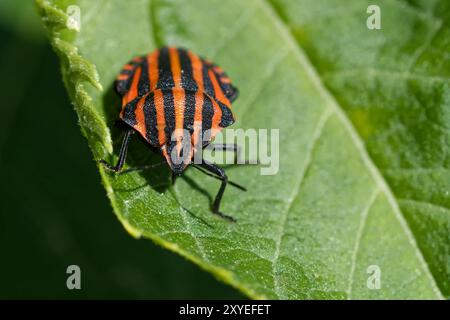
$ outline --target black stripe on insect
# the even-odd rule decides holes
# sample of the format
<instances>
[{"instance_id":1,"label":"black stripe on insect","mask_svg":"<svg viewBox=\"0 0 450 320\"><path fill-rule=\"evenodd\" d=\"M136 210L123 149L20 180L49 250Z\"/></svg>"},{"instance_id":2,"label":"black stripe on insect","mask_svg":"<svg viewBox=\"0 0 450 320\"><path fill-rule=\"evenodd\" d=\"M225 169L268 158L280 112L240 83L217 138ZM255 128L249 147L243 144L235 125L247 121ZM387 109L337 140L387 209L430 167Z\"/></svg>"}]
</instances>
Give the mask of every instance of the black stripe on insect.
<instances>
[{"instance_id":1,"label":"black stripe on insect","mask_svg":"<svg viewBox=\"0 0 450 320\"><path fill-rule=\"evenodd\" d=\"M99 160L105 167L115 172L126 173L134 171L154 168L166 162L171 169L174 176L179 176L190 165L204 173L221 181L220 187L212 204L211 209L213 213L231 221L236 221L233 217L223 214L220 209L222 198L228 184L246 192L245 188L229 180L223 168L222 168L202 158L198 164L193 162L195 154L191 151L189 160L176 165L167 154L171 155L174 150L178 152L180 157L184 156L182 152L188 153L183 146L180 150L179 141L172 141L172 135L176 126L176 118L175 105L183 107L183 128L189 132L189 138L193 135L194 117L196 106L196 95L200 95L204 104L199 106L202 117L202 133L214 126L219 129L229 126L235 121L230 108L216 99L213 86L207 70L212 70L224 95L232 102L237 98L237 89L228 82L222 82L220 78L225 77L229 80L225 73L215 71L218 67L200 58L203 64L201 72L203 83L204 92L199 91L200 86L193 77L194 71L187 51L183 49L166 47L159 50L158 62L158 83L155 90L162 96L163 101L156 101L154 91L148 93L150 86L148 61L143 57L139 59L133 60L134 69L129 72L130 77L126 79L122 77L116 81L116 90L122 97L132 90L131 85L134 75L134 71L139 65L142 71L138 80L137 87L132 88L137 92L137 96L131 101L122 106L121 119L126 128L116 164L111 166L104 160ZM153 150L158 147L167 160L156 164L130 168L123 170L128 149L131 138L136 131L140 132ZM176 75L177 79L181 78L182 90L184 90L184 101L174 101L174 89L179 93L180 87L175 87L174 76L170 54L177 54L179 65L181 69ZM210 144L211 138L206 141L199 141L199 148L209 148L216 150L231 151L235 153L235 159L239 158L239 147L234 144ZM157 109L161 113L162 107L164 116L164 132L159 131L157 121ZM214 112L214 102L222 115L219 123L212 123ZM137 108L141 108L144 116L139 118L135 115ZM145 134L138 129L145 128ZM165 141L160 141L160 137L164 137Z\"/></svg>"}]
</instances>

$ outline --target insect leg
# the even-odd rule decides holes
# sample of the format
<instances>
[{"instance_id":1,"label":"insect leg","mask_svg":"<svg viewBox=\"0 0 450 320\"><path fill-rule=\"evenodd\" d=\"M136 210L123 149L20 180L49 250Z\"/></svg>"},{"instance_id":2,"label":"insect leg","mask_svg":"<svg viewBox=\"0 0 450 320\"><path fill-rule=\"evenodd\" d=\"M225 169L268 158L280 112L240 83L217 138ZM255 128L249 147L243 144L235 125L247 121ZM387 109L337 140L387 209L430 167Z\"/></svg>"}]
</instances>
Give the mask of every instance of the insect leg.
<instances>
[{"instance_id":1,"label":"insect leg","mask_svg":"<svg viewBox=\"0 0 450 320\"><path fill-rule=\"evenodd\" d=\"M206 147L212 150L226 151L230 151L234 152L234 163L238 163L239 158L240 160L241 148L236 144L227 144L218 143L214 144L211 144Z\"/></svg>"},{"instance_id":2,"label":"insect leg","mask_svg":"<svg viewBox=\"0 0 450 320\"><path fill-rule=\"evenodd\" d=\"M130 140L132 134L134 134L134 130L132 129L128 129L125 134L119 153L119 158L117 164L113 166L107 163L105 160L101 159L100 162L101 163L107 168L115 172L119 172L123 167L127 153L128 147Z\"/></svg>"},{"instance_id":3,"label":"insect leg","mask_svg":"<svg viewBox=\"0 0 450 320\"><path fill-rule=\"evenodd\" d=\"M216 179L222 180L221 179L221 177L214 174L212 174L203 169L197 165L196 164L192 164L194 167L203 173L207 175ZM228 184L229 184L243 191L247 191L248 190L244 187L232 181L228 180Z\"/></svg>"},{"instance_id":4,"label":"insect leg","mask_svg":"<svg viewBox=\"0 0 450 320\"><path fill-rule=\"evenodd\" d=\"M173 186L174 185L178 176L178 175L172 172L171 178L171 182Z\"/></svg>"},{"instance_id":5,"label":"insect leg","mask_svg":"<svg viewBox=\"0 0 450 320\"><path fill-rule=\"evenodd\" d=\"M211 144L212 148L216 150L230 151L234 151L235 152L240 153L240 147L236 144L230 144L214 143L216 144Z\"/></svg>"},{"instance_id":6,"label":"insect leg","mask_svg":"<svg viewBox=\"0 0 450 320\"><path fill-rule=\"evenodd\" d=\"M222 182L219 190L217 194L213 203L212 208L213 213L218 215L223 218L227 219L233 222L237 221L233 217L225 215L221 212L220 211L220 205L226 186L228 182L228 178L224 170L221 168L205 160L203 160L202 164L200 164L201 167L210 172L218 176Z\"/></svg>"},{"instance_id":7,"label":"insect leg","mask_svg":"<svg viewBox=\"0 0 450 320\"><path fill-rule=\"evenodd\" d=\"M150 169L152 169L161 165L165 163L163 160L162 162L161 162L154 164L139 166L129 168L119 173L121 174L125 174L131 172L138 171L142 171Z\"/></svg>"},{"instance_id":8,"label":"insect leg","mask_svg":"<svg viewBox=\"0 0 450 320\"><path fill-rule=\"evenodd\" d=\"M234 143L235 144L226 144L216 143L214 144L210 144L205 148L209 148L213 150L226 151L232 151L236 154L235 155L234 163L239 164L251 165L252 164L260 164L258 159L255 163L253 163L246 161L241 162L241 150L242 150L240 146Z\"/></svg>"}]
</instances>

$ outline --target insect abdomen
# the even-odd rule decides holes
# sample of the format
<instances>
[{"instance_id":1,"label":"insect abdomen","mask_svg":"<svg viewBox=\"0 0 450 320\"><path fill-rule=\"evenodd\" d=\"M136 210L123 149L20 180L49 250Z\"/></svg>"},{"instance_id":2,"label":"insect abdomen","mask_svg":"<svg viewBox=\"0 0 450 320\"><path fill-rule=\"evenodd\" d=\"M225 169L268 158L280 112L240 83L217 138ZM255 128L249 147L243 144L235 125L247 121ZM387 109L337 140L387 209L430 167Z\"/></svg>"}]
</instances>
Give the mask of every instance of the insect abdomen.
<instances>
[{"instance_id":1,"label":"insect abdomen","mask_svg":"<svg viewBox=\"0 0 450 320\"><path fill-rule=\"evenodd\" d=\"M234 121L231 113L227 107L221 104L202 92L187 91L181 88L173 88L169 90L162 90L158 89L153 91L141 98L128 104L124 110L122 118L125 122L136 129L152 146L159 147L165 144L172 137L172 133L177 129L185 130L193 136L196 126L202 130L202 134L211 129L216 133L226 126L231 125ZM200 134L197 130L196 135Z\"/></svg>"},{"instance_id":2,"label":"insect abdomen","mask_svg":"<svg viewBox=\"0 0 450 320\"><path fill-rule=\"evenodd\" d=\"M221 129L230 125L234 122L234 117L230 108L231 104L230 100L238 94L221 68L201 58L190 51L173 47L164 47L146 56L138 57L126 64L117 79L116 86L117 91L122 95L122 109L120 116L124 121L134 128L153 146L160 147L170 140L174 131L178 129L185 129L191 136L193 143L200 138L200 130L205 133L212 128L213 133L209 135L210 139Z\"/></svg>"}]
</instances>

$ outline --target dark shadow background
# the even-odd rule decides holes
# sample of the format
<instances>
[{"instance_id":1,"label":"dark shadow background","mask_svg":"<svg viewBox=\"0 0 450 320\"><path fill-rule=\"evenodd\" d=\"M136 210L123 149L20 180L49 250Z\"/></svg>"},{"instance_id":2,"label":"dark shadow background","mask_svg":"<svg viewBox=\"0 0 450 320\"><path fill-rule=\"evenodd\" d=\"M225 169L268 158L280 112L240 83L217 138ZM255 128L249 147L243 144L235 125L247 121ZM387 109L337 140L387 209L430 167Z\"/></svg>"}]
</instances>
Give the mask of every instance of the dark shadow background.
<instances>
[{"instance_id":1,"label":"dark shadow background","mask_svg":"<svg viewBox=\"0 0 450 320\"><path fill-rule=\"evenodd\" d=\"M210 275L177 255L162 249L147 240L135 240L127 234L113 214L85 139L81 136L75 113L69 101L61 79L57 58L46 41L32 1L1 0L0 9L0 95L1 99L0 140L0 298L96 298L219 299L244 298L238 292L219 282ZM67 290L66 285L66 267L72 264L80 265L82 290Z\"/></svg>"}]
</instances>

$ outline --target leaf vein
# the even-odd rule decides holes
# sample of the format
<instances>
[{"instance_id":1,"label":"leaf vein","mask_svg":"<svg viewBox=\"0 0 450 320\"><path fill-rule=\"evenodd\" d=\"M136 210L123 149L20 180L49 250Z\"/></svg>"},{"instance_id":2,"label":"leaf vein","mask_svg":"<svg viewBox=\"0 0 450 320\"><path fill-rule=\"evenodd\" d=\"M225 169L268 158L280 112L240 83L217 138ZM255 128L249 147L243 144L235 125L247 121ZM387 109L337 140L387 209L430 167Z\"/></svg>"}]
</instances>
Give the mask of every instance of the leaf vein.
<instances>
[{"instance_id":1,"label":"leaf vein","mask_svg":"<svg viewBox=\"0 0 450 320\"><path fill-rule=\"evenodd\" d=\"M303 50L300 45L293 36L289 27L285 25L272 6L267 0L259 0L261 6L265 11L274 21L281 34L297 59L300 65L304 67L313 83L318 89L320 94L328 103L337 115L345 129L347 130L355 146L359 152L362 160L375 182L386 196L388 202L391 206L393 211L418 259L424 272L430 281L433 290L437 296L443 299L442 294L438 288L435 279L431 273L428 265L424 258L406 221L392 192L378 169L373 162L356 130L333 95L329 91L320 78L318 73Z\"/></svg>"},{"instance_id":2,"label":"leaf vein","mask_svg":"<svg viewBox=\"0 0 450 320\"><path fill-rule=\"evenodd\" d=\"M264 90L266 82L271 79L277 68L283 59L287 54L289 50L280 50L268 63L267 67L265 68L266 72L260 79L257 84L254 85L252 90L249 91L253 93L243 104L244 108L241 108L241 120L246 116L253 105L254 105L260 93Z\"/></svg>"},{"instance_id":3,"label":"leaf vein","mask_svg":"<svg viewBox=\"0 0 450 320\"><path fill-rule=\"evenodd\" d=\"M391 70L375 68L357 68L353 69L343 69L322 73L321 76L328 78L332 77L337 78L341 77L342 78L360 76L371 76L375 77L377 76L384 77L401 78L415 80L420 80L425 81L431 83L440 81L445 82L449 82L450 78L436 75L423 74L419 74L408 71L403 71Z\"/></svg>"},{"instance_id":4,"label":"leaf vein","mask_svg":"<svg viewBox=\"0 0 450 320\"><path fill-rule=\"evenodd\" d=\"M363 235L366 223L370 210L374 203L380 191L378 188L375 188L368 200L367 205L363 209L361 213L360 223L358 229L355 240L355 243L351 259L351 267L349 279L349 283L347 291L348 299L351 299L353 283L354 279L354 274L356 269L357 255L359 250L359 246Z\"/></svg>"},{"instance_id":5,"label":"leaf vein","mask_svg":"<svg viewBox=\"0 0 450 320\"><path fill-rule=\"evenodd\" d=\"M401 202L412 204L416 205L429 206L434 208L445 212L449 214L450 214L450 208L443 205L438 204L434 203L428 202L421 200L406 198L399 198L398 201Z\"/></svg>"},{"instance_id":6,"label":"leaf vein","mask_svg":"<svg viewBox=\"0 0 450 320\"><path fill-rule=\"evenodd\" d=\"M299 176L298 183L294 186L294 190L288 200L286 208L282 214L279 233L277 235L275 243L275 250L273 260L274 286L276 294L280 297L280 289L281 291L279 280L275 269L280 257L280 253L283 236L285 232L286 223L288 219L289 213L295 200L298 196L301 190L301 186L304 181L306 174L312 163L313 156L314 150L321 136L324 127L332 112L330 108L326 107L322 113L318 121L315 132L314 132L310 143L302 170Z\"/></svg>"},{"instance_id":7,"label":"leaf vein","mask_svg":"<svg viewBox=\"0 0 450 320\"><path fill-rule=\"evenodd\" d=\"M227 32L226 36L222 38L222 40L212 51L209 55L211 59L215 58L218 52L234 39L238 35L240 31L242 31L249 22L255 11L254 8L253 10L247 11L243 11L234 24L232 29Z\"/></svg>"}]
</instances>

